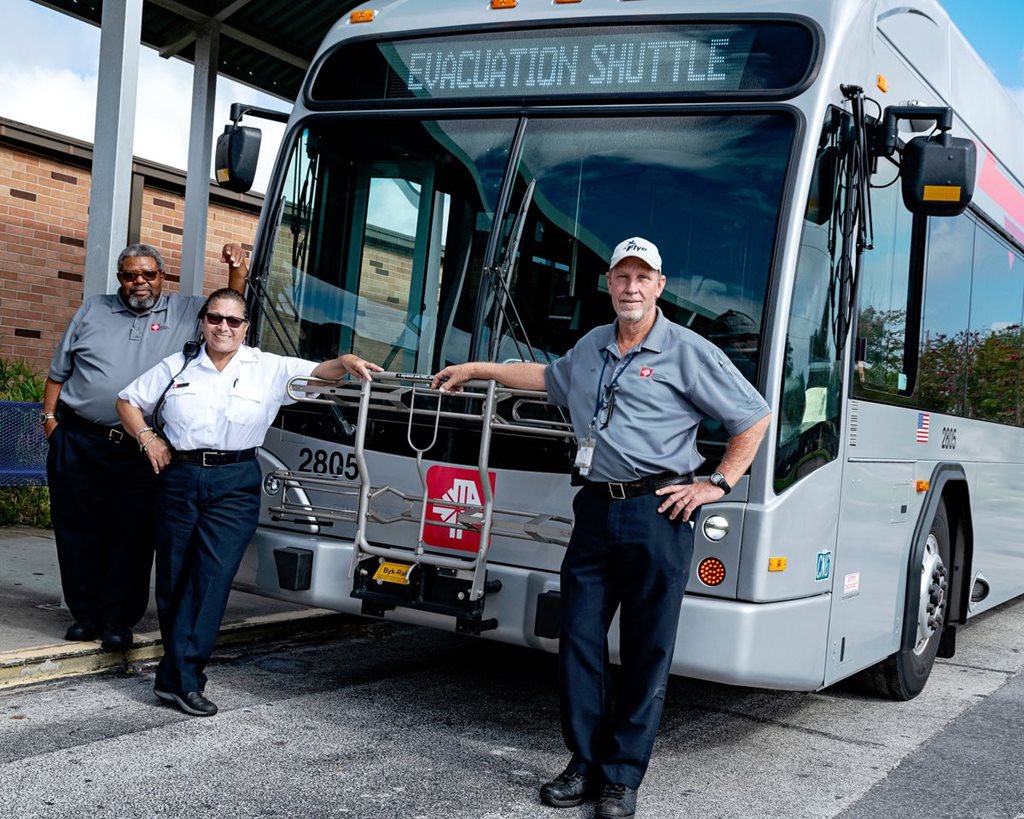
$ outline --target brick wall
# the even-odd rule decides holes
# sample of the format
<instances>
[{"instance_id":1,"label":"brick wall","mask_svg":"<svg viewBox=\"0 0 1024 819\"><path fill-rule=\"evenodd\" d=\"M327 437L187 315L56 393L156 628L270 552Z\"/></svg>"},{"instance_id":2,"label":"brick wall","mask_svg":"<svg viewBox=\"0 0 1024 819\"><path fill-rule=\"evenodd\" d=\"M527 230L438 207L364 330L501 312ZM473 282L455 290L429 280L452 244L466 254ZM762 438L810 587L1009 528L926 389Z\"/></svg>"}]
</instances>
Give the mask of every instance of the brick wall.
<instances>
[{"instance_id":1,"label":"brick wall","mask_svg":"<svg viewBox=\"0 0 1024 819\"><path fill-rule=\"evenodd\" d=\"M52 353L72 315L82 301L90 183L88 165L83 166L83 154L88 152L88 146L59 138L46 140L42 148L19 145L17 140L0 140L0 357L24 358L37 373L45 374ZM165 289L170 292L178 290L184 205L184 174L152 165L152 175L147 177L145 163L135 162L135 172L145 179L138 223L141 241L154 245L163 255L168 273ZM227 241L239 241L250 251L257 219L258 200L242 204L211 202L206 239L205 293L227 284L227 268L220 260L220 249ZM22 126L19 131L31 136L40 132Z\"/></svg>"}]
</instances>

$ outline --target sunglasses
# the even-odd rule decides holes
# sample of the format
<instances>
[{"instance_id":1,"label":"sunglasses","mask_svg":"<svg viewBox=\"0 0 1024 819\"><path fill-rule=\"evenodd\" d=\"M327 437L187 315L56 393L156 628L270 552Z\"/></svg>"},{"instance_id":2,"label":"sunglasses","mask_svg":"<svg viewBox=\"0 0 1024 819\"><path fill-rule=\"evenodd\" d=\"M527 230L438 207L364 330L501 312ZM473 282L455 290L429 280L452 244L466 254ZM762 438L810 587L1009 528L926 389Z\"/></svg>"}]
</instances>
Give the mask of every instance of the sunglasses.
<instances>
[{"instance_id":1,"label":"sunglasses","mask_svg":"<svg viewBox=\"0 0 1024 819\"><path fill-rule=\"evenodd\" d=\"M230 328L236 329L248 320L235 316L227 316L215 313L205 313L204 318L205 322L212 326L217 326L222 322L226 322Z\"/></svg>"},{"instance_id":2,"label":"sunglasses","mask_svg":"<svg viewBox=\"0 0 1024 819\"><path fill-rule=\"evenodd\" d=\"M126 271L117 271L117 278L124 283L130 283L135 281L138 277L142 277L148 282L152 282L163 271L159 270L141 270L132 272Z\"/></svg>"}]
</instances>

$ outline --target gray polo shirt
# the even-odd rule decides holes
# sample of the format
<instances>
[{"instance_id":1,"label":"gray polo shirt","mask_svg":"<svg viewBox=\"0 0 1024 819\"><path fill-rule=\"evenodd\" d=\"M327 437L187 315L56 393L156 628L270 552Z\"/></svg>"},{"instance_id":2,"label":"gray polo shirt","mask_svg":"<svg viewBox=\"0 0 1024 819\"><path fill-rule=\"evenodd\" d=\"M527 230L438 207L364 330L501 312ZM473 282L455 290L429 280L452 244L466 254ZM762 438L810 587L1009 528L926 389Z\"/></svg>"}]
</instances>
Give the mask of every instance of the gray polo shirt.
<instances>
[{"instance_id":1,"label":"gray polo shirt","mask_svg":"<svg viewBox=\"0 0 1024 819\"><path fill-rule=\"evenodd\" d=\"M618 353L615 323L590 330L566 355L546 367L545 380L549 402L567 408L578 440L587 436L597 403L598 385L607 386L618 376L615 407L607 427L602 429L602 412L593 432L596 444L589 481L631 481L667 470L686 475L705 461L696 448L698 426L706 416L720 421L731 436L740 433L768 414L768 405L719 348L696 333L665 319L659 308L656 321L644 342L623 356Z\"/></svg>"},{"instance_id":2,"label":"gray polo shirt","mask_svg":"<svg viewBox=\"0 0 1024 819\"><path fill-rule=\"evenodd\" d=\"M205 302L205 298L162 294L152 308L141 315L131 311L116 293L91 297L84 301L72 318L52 358L48 375L51 380L62 383L60 400L86 419L109 426L120 423L114 407L118 392L137 377L174 352L179 352L186 341L194 337L198 312Z\"/></svg>"}]
</instances>

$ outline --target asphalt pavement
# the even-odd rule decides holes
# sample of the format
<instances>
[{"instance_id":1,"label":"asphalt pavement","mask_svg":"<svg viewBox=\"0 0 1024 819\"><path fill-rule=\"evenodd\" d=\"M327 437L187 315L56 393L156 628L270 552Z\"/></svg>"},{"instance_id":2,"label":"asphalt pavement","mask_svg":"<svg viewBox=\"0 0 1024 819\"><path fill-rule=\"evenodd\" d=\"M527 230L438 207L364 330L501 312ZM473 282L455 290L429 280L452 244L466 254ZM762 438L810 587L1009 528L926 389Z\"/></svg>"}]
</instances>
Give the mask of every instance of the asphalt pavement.
<instances>
[{"instance_id":1,"label":"asphalt pavement","mask_svg":"<svg viewBox=\"0 0 1024 819\"><path fill-rule=\"evenodd\" d=\"M48 819L124 817L339 817L365 819L517 819L524 817L590 819L592 806L555 811L538 803L537 788L567 762L559 730L554 656L446 632L351 618L317 632L282 634L277 642L249 642L219 647L210 666L208 694L222 709L213 719L190 718L152 696L153 662L127 660L102 672L0 690L0 816ZM957 656L938 661L924 693L902 704L869 697L844 684L814 694L745 689L673 677L650 770L641 791L637 819L736 817L1024 819L1024 758L1019 749L1024 720L1024 601L978 616L959 632Z\"/></svg>"}]
</instances>

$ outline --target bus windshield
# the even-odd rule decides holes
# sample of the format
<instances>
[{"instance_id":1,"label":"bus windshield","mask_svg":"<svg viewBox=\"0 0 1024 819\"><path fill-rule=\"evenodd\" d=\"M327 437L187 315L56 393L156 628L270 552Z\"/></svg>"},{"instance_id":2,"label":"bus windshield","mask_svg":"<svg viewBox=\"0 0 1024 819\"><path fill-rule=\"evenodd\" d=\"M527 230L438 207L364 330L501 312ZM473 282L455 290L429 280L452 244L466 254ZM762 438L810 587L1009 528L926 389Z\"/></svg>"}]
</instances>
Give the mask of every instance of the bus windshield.
<instances>
[{"instance_id":1,"label":"bus windshield","mask_svg":"<svg viewBox=\"0 0 1024 819\"><path fill-rule=\"evenodd\" d=\"M259 346L319 360L351 350L391 370L424 373L474 357L547 362L565 353L588 329L613 319L604 278L611 249L623 238L641 234L660 246L667 283L660 305L667 317L716 341L754 384L779 209L795 125L787 113L733 113L721 114L449 119L346 117L312 119L296 139L274 210L272 244L261 273L268 319L260 324Z\"/></svg>"}]
</instances>

